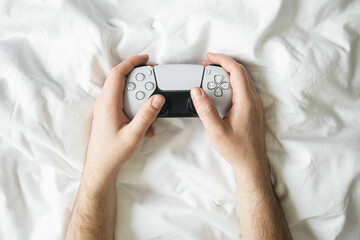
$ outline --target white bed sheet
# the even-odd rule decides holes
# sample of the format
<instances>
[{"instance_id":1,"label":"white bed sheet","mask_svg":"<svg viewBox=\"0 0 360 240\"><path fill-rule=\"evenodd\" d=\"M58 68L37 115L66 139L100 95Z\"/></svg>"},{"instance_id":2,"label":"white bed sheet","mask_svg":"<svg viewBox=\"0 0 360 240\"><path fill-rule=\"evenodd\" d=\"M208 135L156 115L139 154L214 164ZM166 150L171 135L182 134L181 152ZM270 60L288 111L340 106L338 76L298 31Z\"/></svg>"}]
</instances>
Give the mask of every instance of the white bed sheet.
<instances>
[{"instance_id":1,"label":"white bed sheet","mask_svg":"<svg viewBox=\"0 0 360 240\"><path fill-rule=\"evenodd\" d=\"M264 102L267 149L273 172L274 184L282 205L294 239L357 239L360 235L360 185L360 81L359 62L360 2L348 0L288 1L283 0L245 1L227 0L195 1L185 0L163 1L91 1L69 0L39 1L2 0L0 4L0 239L62 239L79 184L90 131L93 104L112 66L129 56L147 52L154 63L199 63L207 51L221 52L236 58L247 67ZM118 177L115 239L239 239L241 235L237 216L234 177L231 169L212 148L199 119L161 119L155 125L156 136L152 139L145 138L136 154L122 169Z\"/></svg>"}]
</instances>

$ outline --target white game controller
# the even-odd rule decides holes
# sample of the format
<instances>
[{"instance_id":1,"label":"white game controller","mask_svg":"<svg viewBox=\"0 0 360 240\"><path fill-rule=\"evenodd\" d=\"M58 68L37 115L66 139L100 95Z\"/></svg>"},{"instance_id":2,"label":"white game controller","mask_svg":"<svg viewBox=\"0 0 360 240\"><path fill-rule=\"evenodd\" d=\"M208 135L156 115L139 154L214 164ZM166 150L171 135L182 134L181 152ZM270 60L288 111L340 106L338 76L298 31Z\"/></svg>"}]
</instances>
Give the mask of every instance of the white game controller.
<instances>
[{"instance_id":1,"label":"white game controller","mask_svg":"<svg viewBox=\"0 0 360 240\"><path fill-rule=\"evenodd\" d=\"M220 116L224 117L229 110L232 104L232 89L230 83L229 75L222 67L215 65L210 65L206 67L201 65L179 64L174 64L170 65L159 65L154 67L148 66L141 66L134 68L127 78L124 93L124 112L129 119L133 118L143 103L150 97L155 94L159 94L164 96L166 101L158 117L198 117L190 96L190 90L194 87L201 87L208 95L214 103Z\"/></svg>"}]
</instances>

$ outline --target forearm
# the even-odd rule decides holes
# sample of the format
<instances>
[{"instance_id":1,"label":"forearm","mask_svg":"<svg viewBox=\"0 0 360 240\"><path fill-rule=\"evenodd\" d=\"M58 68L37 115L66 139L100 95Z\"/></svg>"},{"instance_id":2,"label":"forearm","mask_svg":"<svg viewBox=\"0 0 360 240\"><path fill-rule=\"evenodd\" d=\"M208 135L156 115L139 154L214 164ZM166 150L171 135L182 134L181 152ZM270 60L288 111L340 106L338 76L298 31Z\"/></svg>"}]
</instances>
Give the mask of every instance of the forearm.
<instances>
[{"instance_id":1,"label":"forearm","mask_svg":"<svg viewBox=\"0 0 360 240\"><path fill-rule=\"evenodd\" d=\"M236 176L238 200L238 209L243 239L274 239L278 240L283 239L292 239L288 226L278 199L271 183L270 176L266 176L266 171L265 171L251 169L247 171L235 171Z\"/></svg>"},{"instance_id":2,"label":"forearm","mask_svg":"<svg viewBox=\"0 0 360 240\"><path fill-rule=\"evenodd\" d=\"M76 198L75 202L67 230L66 239L70 240L71 239L113 239L115 215L116 181L114 176L106 178L101 178L97 176L95 171L92 171L85 168L82 178L78 194Z\"/></svg>"}]
</instances>

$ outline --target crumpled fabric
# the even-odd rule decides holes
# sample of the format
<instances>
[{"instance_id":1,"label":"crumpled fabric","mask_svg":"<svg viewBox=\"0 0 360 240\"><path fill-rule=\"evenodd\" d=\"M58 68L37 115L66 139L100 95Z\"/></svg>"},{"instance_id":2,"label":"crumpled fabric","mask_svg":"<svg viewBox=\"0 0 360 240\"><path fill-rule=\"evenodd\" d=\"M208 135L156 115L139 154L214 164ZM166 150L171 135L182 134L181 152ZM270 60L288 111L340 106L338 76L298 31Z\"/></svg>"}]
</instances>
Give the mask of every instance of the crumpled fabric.
<instances>
[{"instance_id":1,"label":"crumpled fabric","mask_svg":"<svg viewBox=\"0 0 360 240\"><path fill-rule=\"evenodd\" d=\"M264 103L267 151L272 170L273 185L279 198L294 239L356 239L360 234L359 182L360 170L360 81L359 62L360 2L351 0L288 1L284 0L252 1L219 0L205 1L176 0L172 1L85 1L77 0L33 1L5 0L0 2L0 239L63 239L70 214L78 189L90 133L93 105L111 68L129 56L146 53L150 54L150 61L158 64L181 63L199 63L208 51L227 54L246 66ZM216 153L199 119L160 119L154 125L156 137L144 139L135 155L122 167L118 176L115 239L242 239L236 208L236 187L231 167Z\"/></svg>"}]
</instances>

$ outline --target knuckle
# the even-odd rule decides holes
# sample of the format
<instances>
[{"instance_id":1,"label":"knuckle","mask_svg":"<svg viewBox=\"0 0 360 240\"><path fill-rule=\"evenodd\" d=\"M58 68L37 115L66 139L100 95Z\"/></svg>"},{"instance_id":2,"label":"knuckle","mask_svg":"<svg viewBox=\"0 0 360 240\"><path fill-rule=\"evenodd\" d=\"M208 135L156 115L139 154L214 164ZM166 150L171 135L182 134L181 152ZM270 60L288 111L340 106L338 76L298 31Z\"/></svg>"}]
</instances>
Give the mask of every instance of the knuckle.
<instances>
[{"instance_id":1,"label":"knuckle","mask_svg":"<svg viewBox=\"0 0 360 240\"><path fill-rule=\"evenodd\" d=\"M113 67L111 70L110 75L114 76L125 75L123 74L124 68L125 70L128 66L129 64L126 60L124 61L118 65Z\"/></svg>"},{"instance_id":2,"label":"knuckle","mask_svg":"<svg viewBox=\"0 0 360 240\"><path fill-rule=\"evenodd\" d=\"M112 78L116 78L120 75L122 74L121 68L118 64L118 66L113 67L110 72L109 77Z\"/></svg>"},{"instance_id":3,"label":"knuckle","mask_svg":"<svg viewBox=\"0 0 360 240\"><path fill-rule=\"evenodd\" d=\"M115 75L119 73L119 65L112 67L111 72L110 70L110 75Z\"/></svg>"},{"instance_id":4,"label":"knuckle","mask_svg":"<svg viewBox=\"0 0 360 240\"><path fill-rule=\"evenodd\" d=\"M246 69L243 64L238 63L237 65L237 69L236 67L238 73L242 75L245 75L246 77Z\"/></svg>"},{"instance_id":5,"label":"knuckle","mask_svg":"<svg viewBox=\"0 0 360 240\"><path fill-rule=\"evenodd\" d=\"M246 70L243 64L239 63L237 63L238 67L242 70L245 71Z\"/></svg>"}]
</instances>

